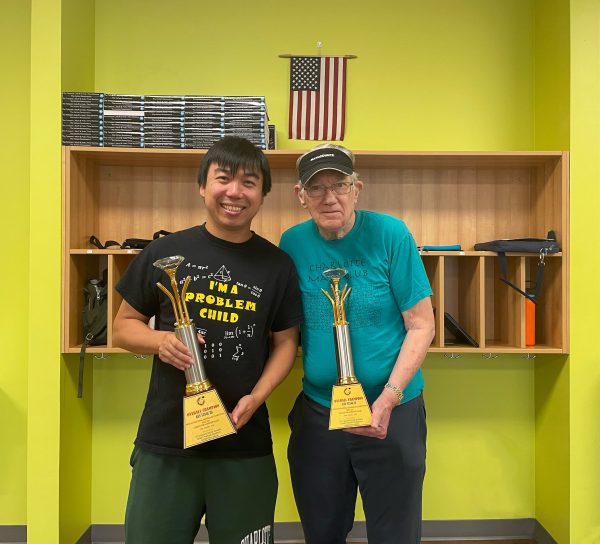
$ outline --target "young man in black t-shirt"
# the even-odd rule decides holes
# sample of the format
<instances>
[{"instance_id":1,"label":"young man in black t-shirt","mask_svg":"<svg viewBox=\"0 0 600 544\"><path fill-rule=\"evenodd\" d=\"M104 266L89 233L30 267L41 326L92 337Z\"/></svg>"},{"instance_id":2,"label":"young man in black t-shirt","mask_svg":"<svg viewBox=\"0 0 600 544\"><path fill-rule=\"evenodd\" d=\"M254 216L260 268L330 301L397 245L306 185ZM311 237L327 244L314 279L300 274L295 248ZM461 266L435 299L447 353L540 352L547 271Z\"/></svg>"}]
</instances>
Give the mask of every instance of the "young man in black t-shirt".
<instances>
[{"instance_id":1,"label":"young man in black t-shirt","mask_svg":"<svg viewBox=\"0 0 600 544\"><path fill-rule=\"evenodd\" d=\"M207 223L155 240L135 258L116 287L124 299L114 322L114 342L132 352L154 354L150 385L131 460L133 469L125 522L127 544L192 544L204 515L212 544L272 543L277 480L265 399L290 371L297 351L298 325L302 320L302 308L295 270L290 258L275 246L251 231L251 223L271 186L270 170L265 155L247 140L228 136L212 146L200 166L198 181L207 211ZM157 281L168 284L167 274L151 265L158 259L181 254L186 259L177 270L177 283L191 275L186 297L189 314L198 330L208 378L218 391L238 433L183 450L183 417L182 400L186 384L184 369L191 367L191 353L173 334L174 314L170 300L155 286ZM151 317L156 316L154 331L146 325Z\"/></svg>"}]
</instances>

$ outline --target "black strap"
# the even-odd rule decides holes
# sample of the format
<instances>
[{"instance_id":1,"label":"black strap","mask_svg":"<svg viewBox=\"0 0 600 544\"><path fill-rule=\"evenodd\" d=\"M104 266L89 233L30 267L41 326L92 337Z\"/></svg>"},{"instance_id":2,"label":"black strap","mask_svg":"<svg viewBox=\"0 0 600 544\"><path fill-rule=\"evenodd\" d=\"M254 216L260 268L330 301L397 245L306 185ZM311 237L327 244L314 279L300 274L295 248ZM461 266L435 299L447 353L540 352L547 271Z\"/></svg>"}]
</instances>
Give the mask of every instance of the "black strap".
<instances>
[{"instance_id":1,"label":"black strap","mask_svg":"<svg viewBox=\"0 0 600 544\"><path fill-rule=\"evenodd\" d=\"M94 337L91 333L88 333L85 338L82 344L80 352L79 361L78 383L78 387L77 398L82 398L83 389L84 369L85 356L86 350L88 346Z\"/></svg>"},{"instance_id":2,"label":"black strap","mask_svg":"<svg viewBox=\"0 0 600 544\"><path fill-rule=\"evenodd\" d=\"M119 246L120 248L120 244L116 241L112 240L107 240L104 245L100 241L96 236L92 235L89 239L89 243L90 243L95 246L99 249L107 249L110 247L115 246Z\"/></svg>"},{"instance_id":3,"label":"black strap","mask_svg":"<svg viewBox=\"0 0 600 544\"><path fill-rule=\"evenodd\" d=\"M97 237L93 235L91 235L88 242L100 249L104 249L104 247L103 245Z\"/></svg>"},{"instance_id":4,"label":"black strap","mask_svg":"<svg viewBox=\"0 0 600 544\"><path fill-rule=\"evenodd\" d=\"M499 267L501 276L500 280L534 303L537 303L540 294L544 276L545 266L544 254L541 254L538 263L538 267L536 281L533 289L528 292L522 290L513 283L508 280L507 273L507 260L505 252L499 252L498 255Z\"/></svg>"},{"instance_id":5,"label":"black strap","mask_svg":"<svg viewBox=\"0 0 600 544\"><path fill-rule=\"evenodd\" d=\"M89 243L93 245L99 249L107 249L114 246L118 247L122 249L131 248L139 248L138 245L133 245L129 242L133 241L140 242L142 240L136 239L127 239L121 245L119 242L112 240L108 240L103 244L95 235L91 235L89 239ZM153 240L158 238L161 236L166 236L171 234L171 232L162 229L153 233ZM149 240L144 240L146 246L149 242Z\"/></svg>"}]
</instances>

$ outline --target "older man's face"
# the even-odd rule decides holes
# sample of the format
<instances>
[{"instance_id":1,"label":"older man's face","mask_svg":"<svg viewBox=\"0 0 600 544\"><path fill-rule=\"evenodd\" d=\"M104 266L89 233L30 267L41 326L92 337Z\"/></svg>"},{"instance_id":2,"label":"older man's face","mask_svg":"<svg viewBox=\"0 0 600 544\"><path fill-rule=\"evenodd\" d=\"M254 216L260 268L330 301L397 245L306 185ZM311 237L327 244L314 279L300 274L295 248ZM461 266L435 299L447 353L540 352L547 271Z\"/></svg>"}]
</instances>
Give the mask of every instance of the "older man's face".
<instances>
[{"instance_id":1,"label":"older man's face","mask_svg":"<svg viewBox=\"0 0 600 544\"><path fill-rule=\"evenodd\" d=\"M321 233L326 238L340 238L349 232L353 227L355 218L355 206L359 193L362 188L362 181L356 181L353 185L351 177L334 170L324 170L314 175L303 190L298 190L299 199L307 208Z\"/></svg>"}]
</instances>

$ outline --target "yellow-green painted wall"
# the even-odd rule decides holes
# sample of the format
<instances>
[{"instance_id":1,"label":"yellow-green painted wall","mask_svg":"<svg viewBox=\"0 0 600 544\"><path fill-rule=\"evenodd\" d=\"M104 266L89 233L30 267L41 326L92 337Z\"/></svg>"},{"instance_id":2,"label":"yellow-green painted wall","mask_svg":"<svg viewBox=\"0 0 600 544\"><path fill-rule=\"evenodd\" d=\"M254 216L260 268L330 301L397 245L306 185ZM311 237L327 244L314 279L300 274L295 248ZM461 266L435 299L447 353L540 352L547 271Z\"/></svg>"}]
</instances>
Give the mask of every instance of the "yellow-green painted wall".
<instances>
[{"instance_id":1,"label":"yellow-green painted wall","mask_svg":"<svg viewBox=\"0 0 600 544\"><path fill-rule=\"evenodd\" d=\"M569 459L570 455L569 402L570 396L569 357L539 357L535 366L535 408L536 412L535 429L535 506L536 518L559 543L569 543L570 520L569 515L570 496L564 491L570 488ZM536 0L534 24L534 149L555 149L568 150L570 145L569 133L570 95L570 8L568 0Z\"/></svg>"},{"instance_id":2,"label":"yellow-green painted wall","mask_svg":"<svg viewBox=\"0 0 600 544\"><path fill-rule=\"evenodd\" d=\"M60 365L61 370L60 433L59 514L60 542L67 544L75 542L92 523L91 511L92 467L92 422L93 374L88 356L84 382L84 394L82 399L77 399L78 363L78 356L69 355L62 358ZM94 0L61 0L61 90L75 89L88 92L94 91L95 4Z\"/></svg>"},{"instance_id":3,"label":"yellow-green painted wall","mask_svg":"<svg viewBox=\"0 0 600 544\"><path fill-rule=\"evenodd\" d=\"M534 441L533 368L530 362L515 356L504 356L489 360L474 356L451 360L440 355L428 357L425 363L426 395L428 423L428 455L424 502L424 519L478 519L535 517L534 500Z\"/></svg>"},{"instance_id":4,"label":"yellow-green painted wall","mask_svg":"<svg viewBox=\"0 0 600 544\"><path fill-rule=\"evenodd\" d=\"M61 44L61 85L63 89L77 89L81 91L94 92L95 62L95 0L62 0L62 8L61 17L62 21Z\"/></svg>"},{"instance_id":5,"label":"yellow-green painted wall","mask_svg":"<svg viewBox=\"0 0 600 544\"><path fill-rule=\"evenodd\" d=\"M570 466L571 473L570 490L571 543L576 544L594 544L600 541L600 355L594 344L598 335L599 320L594 308L600 297L600 285L595 279L600 262L596 254L590 251L600 233L600 228L597 219L600 201L600 5L596 0L571 0L571 123L570 128L571 150L571 348L570 365L570 429L571 437Z\"/></svg>"},{"instance_id":6,"label":"yellow-green painted wall","mask_svg":"<svg viewBox=\"0 0 600 544\"><path fill-rule=\"evenodd\" d=\"M0 203L0 229L3 239L3 255L11 262L11 268L0 266L0 298L3 310L0 314L0 334L3 360L0 364L0 448L2 459L0 466L0 524L26 524L27 428L27 362L28 340L29 211L30 59L30 4L19 0L5 0L0 6L0 124L0 181L2 188Z\"/></svg>"},{"instance_id":7,"label":"yellow-green painted wall","mask_svg":"<svg viewBox=\"0 0 600 544\"><path fill-rule=\"evenodd\" d=\"M306 148L307 143L287 140L285 122L288 108L289 60L277 58L279 53L317 53L316 40L323 41L322 54L353 53L359 58L348 63L348 89L347 144L353 148L388 149L526 149L533 143L532 1L511 0L499 2L492 0L419 1L375 0L367 4L359 0L348 0L341 11L339 4L306 0L300 10L295 3L259 0L250 6L238 0L217 3L174 0L167 6L160 0L104 0L96 5L96 88L109 92L200 94L265 94L271 119L277 124L280 148Z\"/></svg>"},{"instance_id":8,"label":"yellow-green painted wall","mask_svg":"<svg viewBox=\"0 0 600 544\"><path fill-rule=\"evenodd\" d=\"M29 242L29 272L27 289L29 294L28 345L28 408L27 507L28 541L32 543L59 542L59 481L61 364L60 349L60 294L61 170L61 147L60 133L61 111L60 97L61 63L61 0L31 0L31 65L30 94L31 100L29 221L31 236Z\"/></svg>"},{"instance_id":9,"label":"yellow-green painted wall","mask_svg":"<svg viewBox=\"0 0 600 544\"><path fill-rule=\"evenodd\" d=\"M440 0L419 2L377 0L368 4L354 0L344 4L344 28L331 25L341 17L337 6L312 0L303 3L301 11L291 4L261 0L252 3L252 9L240 1L216 4L177 0L167 6L161 1L105 0L96 4L95 86L98 91L147 94L266 94L271 120L277 125L280 148L306 148L311 143L286 140L289 61L278 58L279 53L314 53L316 40L324 42L323 53L353 53L359 57L349 62L347 130L346 145L358 149L530 149L534 143L534 2L463 0L451 3ZM456 361L431 356L425 364L429 426L428 465L425 489L424 516L431 519L535 517L534 453L535 421L533 363L506 354L493 362L470 356ZM94 361L92 518L94 523L122 523L129 479L128 459L147 388L150 363L127 356L112 356L106 361ZM280 481L277 520L297 521L284 454L288 433L285 419L301 380L301 369L297 366L283 388L276 392L270 403Z\"/></svg>"},{"instance_id":10,"label":"yellow-green painted wall","mask_svg":"<svg viewBox=\"0 0 600 544\"><path fill-rule=\"evenodd\" d=\"M569 543L570 519L570 496L568 492L570 485L570 440L569 417L569 360L561 357L549 357L536 363L535 382L536 430L535 481L535 506L536 518L549 533L561 544Z\"/></svg>"},{"instance_id":11,"label":"yellow-green painted wall","mask_svg":"<svg viewBox=\"0 0 600 544\"><path fill-rule=\"evenodd\" d=\"M535 149L547 149L568 150L570 143L569 133L570 125L570 7L569 0L535 0L534 31L534 125L533 123Z\"/></svg>"}]
</instances>

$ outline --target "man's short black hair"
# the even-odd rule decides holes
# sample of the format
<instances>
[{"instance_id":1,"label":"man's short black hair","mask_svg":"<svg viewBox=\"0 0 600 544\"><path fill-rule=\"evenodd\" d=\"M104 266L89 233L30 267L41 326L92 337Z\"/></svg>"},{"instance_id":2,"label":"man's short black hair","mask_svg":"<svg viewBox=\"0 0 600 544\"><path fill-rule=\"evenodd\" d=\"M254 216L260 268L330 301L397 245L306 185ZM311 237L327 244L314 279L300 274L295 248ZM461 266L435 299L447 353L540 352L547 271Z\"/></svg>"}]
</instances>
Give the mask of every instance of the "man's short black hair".
<instances>
[{"instance_id":1,"label":"man's short black hair","mask_svg":"<svg viewBox=\"0 0 600 544\"><path fill-rule=\"evenodd\" d=\"M204 157L201 163L198 174L198 183L201 188L206 186L208 170L213 163L216 163L220 168L229 169L233 176L236 174L240 167L246 168L255 172L260 171L262 174L262 194L265 195L271 190L271 178L270 167L267 159L263 152L251 142L244 138L233 136L227 136L213 144Z\"/></svg>"}]
</instances>

